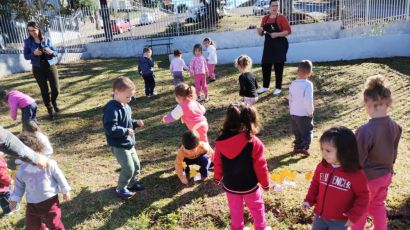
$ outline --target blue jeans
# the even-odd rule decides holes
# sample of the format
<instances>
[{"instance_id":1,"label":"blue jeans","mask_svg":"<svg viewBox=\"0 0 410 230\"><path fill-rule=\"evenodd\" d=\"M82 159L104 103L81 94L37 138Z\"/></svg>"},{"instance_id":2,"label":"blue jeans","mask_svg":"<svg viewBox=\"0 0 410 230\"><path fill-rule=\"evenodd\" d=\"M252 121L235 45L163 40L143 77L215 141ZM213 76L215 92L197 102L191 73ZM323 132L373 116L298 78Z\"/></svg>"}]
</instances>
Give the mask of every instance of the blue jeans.
<instances>
[{"instance_id":1,"label":"blue jeans","mask_svg":"<svg viewBox=\"0 0 410 230\"><path fill-rule=\"evenodd\" d=\"M9 202L8 200L10 196L10 193L8 192L4 192L6 193L1 193L0 196L0 205L3 211L3 215L7 214L11 211L9 206Z\"/></svg>"},{"instance_id":2,"label":"blue jeans","mask_svg":"<svg viewBox=\"0 0 410 230\"><path fill-rule=\"evenodd\" d=\"M312 230L346 230L347 228L345 225L347 221L341 220L325 220L319 217L315 216L312 226Z\"/></svg>"},{"instance_id":3,"label":"blue jeans","mask_svg":"<svg viewBox=\"0 0 410 230\"><path fill-rule=\"evenodd\" d=\"M23 122L28 121L36 121L37 104L34 101L32 104L28 105L20 110L22 110L22 120Z\"/></svg>"},{"instance_id":4,"label":"blue jeans","mask_svg":"<svg viewBox=\"0 0 410 230\"><path fill-rule=\"evenodd\" d=\"M200 166L200 170L199 171L202 177L204 178L208 176L208 172L210 164L210 160L207 154L206 154L194 159L189 159L185 158L184 161L187 165L187 166L196 164ZM189 175L189 167L186 167L185 171L186 175Z\"/></svg>"}]
</instances>

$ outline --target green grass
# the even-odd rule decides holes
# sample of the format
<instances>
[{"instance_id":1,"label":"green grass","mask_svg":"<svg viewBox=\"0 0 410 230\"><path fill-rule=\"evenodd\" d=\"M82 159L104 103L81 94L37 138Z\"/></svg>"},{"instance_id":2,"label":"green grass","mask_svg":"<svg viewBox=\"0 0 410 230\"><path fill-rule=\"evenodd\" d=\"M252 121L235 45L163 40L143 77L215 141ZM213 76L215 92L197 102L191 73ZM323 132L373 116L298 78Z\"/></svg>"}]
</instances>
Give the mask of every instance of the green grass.
<instances>
[{"instance_id":1,"label":"green grass","mask_svg":"<svg viewBox=\"0 0 410 230\"><path fill-rule=\"evenodd\" d=\"M115 59L88 60L66 65L60 65L61 93L59 100L62 112L54 122L46 121L46 110L39 100L39 117L42 129L51 138L55 151L54 157L65 173L73 189L71 201L62 203L63 220L67 229L227 229L229 225L229 215L224 192L209 180L202 183L192 183L187 187L182 186L174 172L173 165L180 138L186 127L179 122L167 125L160 124L160 119L176 105L172 91L173 87L166 57L155 57L157 61L156 76L158 96L151 98L143 98L143 81L136 73L135 59ZM308 183L304 178L304 173L313 170L321 158L317 139L325 129L335 125L344 125L354 130L368 119L361 102L360 93L365 79L372 74L385 74L392 84L394 104L389 115L403 127L403 134L399 147L399 154L395 167L395 173L387 201L389 220L389 229L406 229L410 224L410 175L409 136L410 118L410 58L395 58L391 59L362 60L347 62L317 63L314 68L315 74L312 78L315 86L315 127L310 157L290 154L292 139L287 99L287 89L294 76L295 66L287 66L285 70L284 91L280 97L274 97L270 94L263 94L256 106L261 116L263 128L259 136L266 145L266 154L270 171L286 168L298 172L297 186L278 193L272 191L264 195L268 222L275 229L304 229L310 225L312 214L303 214L299 208L307 190ZM106 145L101 122L102 108L111 96L111 84L118 75L130 76L136 84L138 100L132 106L135 118L144 119L146 125L137 131L137 151L142 163L141 181L146 185L146 189L127 202L115 198L114 189L119 174L114 171L120 167ZM230 102L239 101L237 79L239 74L232 65L218 65L216 69L219 79L209 85L211 100L205 105L210 126L209 139L215 139L222 122L225 109ZM40 99L39 90L31 73L21 73L0 79L0 84L9 89L14 88ZM24 210L17 214L10 217L0 217L0 229L24 229ZM5 107L0 109L0 125L8 127L14 132L20 132L21 126L13 127ZM261 83L261 66L255 66L253 70ZM246 225L251 227L251 218L246 210Z\"/></svg>"}]
</instances>

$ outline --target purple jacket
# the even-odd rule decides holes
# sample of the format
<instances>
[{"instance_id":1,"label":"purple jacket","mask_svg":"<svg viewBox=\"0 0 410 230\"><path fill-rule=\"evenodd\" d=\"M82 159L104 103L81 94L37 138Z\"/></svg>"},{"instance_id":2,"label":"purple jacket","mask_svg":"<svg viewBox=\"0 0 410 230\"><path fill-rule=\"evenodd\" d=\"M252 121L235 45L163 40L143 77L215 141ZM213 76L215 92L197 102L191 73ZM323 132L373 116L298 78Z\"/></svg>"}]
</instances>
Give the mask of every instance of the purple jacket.
<instances>
[{"instance_id":1,"label":"purple jacket","mask_svg":"<svg viewBox=\"0 0 410 230\"><path fill-rule=\"evenodd\" d=\"M9 109L10 107L10 117L14 120L16 120L17 116L17 111L19 108L21 109L35 102L35 100L29 96L21 92L16 90L12 90L7 94Z\"/></svg>"}]
</instances>

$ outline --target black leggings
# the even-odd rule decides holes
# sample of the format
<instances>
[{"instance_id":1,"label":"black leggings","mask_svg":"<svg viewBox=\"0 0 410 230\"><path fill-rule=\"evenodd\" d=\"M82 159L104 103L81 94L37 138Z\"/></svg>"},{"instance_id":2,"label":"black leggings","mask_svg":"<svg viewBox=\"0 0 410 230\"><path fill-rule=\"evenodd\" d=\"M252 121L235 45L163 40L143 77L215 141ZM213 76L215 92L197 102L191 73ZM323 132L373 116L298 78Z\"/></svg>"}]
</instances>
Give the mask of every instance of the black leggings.
<instances>
[{"instance_id":1,"label":"black leggings","mask_svg":"<svg viewBox=\"0 0 410 230\"><path fill-rule=\"evenodd\" d=\"M55 65L51 65L51 66L47 63L41 63L41 67L33 66L33 73L41 92L42 98L44 103L47 108L51 107L50 101L54 105L56 104L56 100L59 94L59 79L57 67ZM51 97L50 99L49 87L47 82L49 82L51 91Z\"/></svg>"},{"instance_id":2,"label":"black leggings","mask_svg":"<svg viewBox=\"0 0 410 230\"><path fill-rule=\"evenodd\" d=\"M262 63L263 83L263 87L265 88L269 88L271 78L272 66L274 66L275 76L275 84L277 89L281 89L282 87L282 81L284 69L284 62L280 63Z\"/></svg>"}]
</instances>

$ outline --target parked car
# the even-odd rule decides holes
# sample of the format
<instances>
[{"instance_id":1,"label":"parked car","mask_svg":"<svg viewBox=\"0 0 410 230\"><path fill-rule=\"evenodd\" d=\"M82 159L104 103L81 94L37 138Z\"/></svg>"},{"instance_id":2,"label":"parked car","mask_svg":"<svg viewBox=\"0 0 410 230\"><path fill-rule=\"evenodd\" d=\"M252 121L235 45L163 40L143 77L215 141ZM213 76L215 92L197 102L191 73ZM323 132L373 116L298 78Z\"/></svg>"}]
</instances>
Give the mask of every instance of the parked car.
<instances>
[{"instance_id":1,"label":"parked car","mask_svg":"<svg viewBox=\"0 0 410 230\"><path fill-rule=\"evenodd\" d=\"M120 34L124 32L125 31L130 31L131 29L131 25L129 21L130 20L126 20L114 19L115 20L111 20L111 25L113 33L118 33Z\"/></svg>"},{"instance_id":2,"label":"parked car","mask_svg":"<svg viewBox=\"0 0 410 230\"><path fill-rule=\"evenodd\" d=\"M146 25L151 24L156 22L155 15L153 13L149 12L145 12L143 13L142 13L139 19L139 24L142 25Z\"/></svg>"},{"instance_id":3,"label":"parked car","mask_svg":"<svg viewBox=\"0 0 410 230\"><path fill-rule=\"evenodd\" d=\"M260 15L265 15L269 13L269 1L265 0L257 0L253 8L253 13L255 16Z\"/></svg>"},{"instance_id":4,"label":"parked car","mask_svg":"<svg viewBox=\"0 0 410 230\"><path fill-rule=\"evenodd\" d=\"M198 5L193 6L187 9L187 15L185 21L189 23L192 22L196 22L200 21L205 18L210 19L216 21L222 18L227 15L225 3L225 1L205 0L206 5L202 2ZM213 17L211 12L208 12L207 7L212 12L212 5L209 4L216 4L214 5L215 13Z\"/></svg>"},{"instance_id":5,"label":"parked car","mask_svg":"<svg viewBox=\"0 0 410 230\"><path fill-rule=\"evenodd\" d=\"M189 23L193 22L197 22L201 20L205 15L205 10L206 12L205 6L202 4L194 6L188 8L187 13L187 17L186 15L185 21Z\"/></svg>"}]
</instances>

